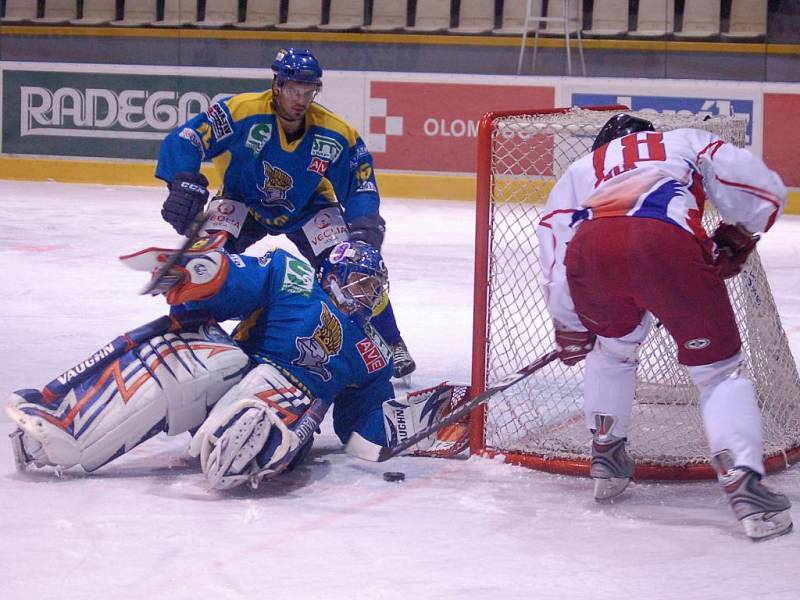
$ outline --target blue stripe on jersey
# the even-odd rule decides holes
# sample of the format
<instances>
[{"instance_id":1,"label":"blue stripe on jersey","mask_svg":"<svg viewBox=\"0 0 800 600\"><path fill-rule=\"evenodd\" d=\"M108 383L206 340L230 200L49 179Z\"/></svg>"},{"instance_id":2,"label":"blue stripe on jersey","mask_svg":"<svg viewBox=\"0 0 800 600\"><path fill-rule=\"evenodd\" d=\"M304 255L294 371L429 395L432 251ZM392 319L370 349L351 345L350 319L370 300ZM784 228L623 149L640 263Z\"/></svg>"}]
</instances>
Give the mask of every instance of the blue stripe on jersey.
<instances>
[{"instance_id":1,"label":"blue stripe on jersey","mask_svg":"<svg viewBox=\"0 0 800 600\"><path fill-rule=\"evenodd\" d=\"M632 213L632 216L652 218L664 221L679 226L681 225L667 215L668 208L670 203L676 196L680 195L680 184L676 181L670 180L649 193L642 204L639 209Z\"/></svg>"}]
</instances>

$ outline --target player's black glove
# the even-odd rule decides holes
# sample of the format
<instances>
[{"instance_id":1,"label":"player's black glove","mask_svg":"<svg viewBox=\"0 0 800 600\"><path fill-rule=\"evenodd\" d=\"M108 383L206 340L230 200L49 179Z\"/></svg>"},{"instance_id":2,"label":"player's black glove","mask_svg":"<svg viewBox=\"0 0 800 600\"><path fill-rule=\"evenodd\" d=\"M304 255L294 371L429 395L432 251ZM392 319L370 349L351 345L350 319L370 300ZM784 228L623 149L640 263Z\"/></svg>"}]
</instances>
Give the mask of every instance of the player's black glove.
<instances>
[{"instance_id":1,"label":"player's black glove","mask_svg":"<svg viewBox=\"0 0 800 600\"><path fill-rule=\"evenodd\" d=\"M716 246L714 254L714 264L720 276L725 279L735 276L740 272L743 265L759 240L759 236L752 234L740 225L733 225L721 222L711 237Z\"/></svg>"},{"instance_id":2,"label":"player's black glove","mask_svg":"<svg viewBox=\"0 0 800 600\"><path fill-rule=\"evenodd\" d=\"M358 217L347 223L350 233L350 241L362 241L375 247L380 251L385 235L385 220L380 216L375 214Z\"/></svg>"},{"instance_id":3,"label":"player's black glove","mask_svg":"<svg viewBox=\"0 0 800 600\"><path fill-rule=\"evenodd\" d=\"M241 254L250 246L254 244L263 238L269 233L267 229L252 217L252 215L248 215L245 219L242 227L237 237L229 236L224 248L227 252L235 254Z\"/></svg>"},{"instance_id":4,"label":"player's black glove","mask_svg":"<svg viewBox=\"0 0 800 600\"><path fill-rule=\"evenodd\" d=\"M571 366L583 360L593 347L596 339L595 334L589 331L574 331L566 329L559 323L554 322L556 351L557 350L559 359L566 364Z\"/></svg>"},{"instance_id":5,"label":"player's black glove","mask_svg":"<svg viewBox=\"0 0 800 600\"><path fill-rule=\"evenodd\" d=\"M170 224L180 235L184 235L188 226L199 212L203 209L209 195L207 187L209 182L204 175L198 173L180 172L168 184L169 194L163 205L161 212L162 218Z\"/></svg>"}]
</instances>

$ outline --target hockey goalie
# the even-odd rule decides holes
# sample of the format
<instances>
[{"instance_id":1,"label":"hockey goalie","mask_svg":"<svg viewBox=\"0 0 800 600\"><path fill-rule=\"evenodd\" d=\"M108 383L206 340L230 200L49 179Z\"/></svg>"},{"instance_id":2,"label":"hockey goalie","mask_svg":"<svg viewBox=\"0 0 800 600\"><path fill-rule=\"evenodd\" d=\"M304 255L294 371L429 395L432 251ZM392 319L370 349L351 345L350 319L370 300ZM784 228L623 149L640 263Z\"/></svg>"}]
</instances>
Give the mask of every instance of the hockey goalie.
<instances>
[{"instance_id":1,"label":"hockey goalie","mask_svg":"<svg viewBox=\"0 0 800 600\"><path fill-rule=\"evenodd\" d=\"M321 268L319 281L309 264L279 249L257 258L223 251L224 233L200 239L188 252L152 248L121 258L129 267L157 274L159 264L176 262L150 293L163 294L172 308L170 314L122 335L38 390L26 389L15 392L5 410L18 428L11 436L18 468L39 467L98 469L161 431L170 435L191 432L190 454L197 457L210 488L229 489L247 482L252 486L295 467L306 457L323 418L331 407L335 432L344 444L355 435L367 449L396 443L398 422L405 433L421 429L450 408L447 385L434 394L413 394L395 400L391 379L393 369L391 349L369 323L373 310L388 289L388 275L379 251L363 242L344 242L336 246ZM463 447L466 431L445 442L434 437L421 448ZM231 319L240 321L230 336L217 323Z\"/></svg>"}]
</instances>

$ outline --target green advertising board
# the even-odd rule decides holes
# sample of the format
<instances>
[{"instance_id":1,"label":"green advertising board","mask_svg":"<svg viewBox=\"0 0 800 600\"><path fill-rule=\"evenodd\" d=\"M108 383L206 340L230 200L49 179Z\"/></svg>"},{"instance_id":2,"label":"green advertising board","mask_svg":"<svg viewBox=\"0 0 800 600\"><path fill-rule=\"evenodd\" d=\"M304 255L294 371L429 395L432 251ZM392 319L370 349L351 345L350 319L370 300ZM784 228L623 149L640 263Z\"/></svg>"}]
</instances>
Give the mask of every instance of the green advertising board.
<instances>
[{"instance_id":1,"label":"green advertising board","mask_svg":"<svg viewBox=\"0 0 800 600\"><path fill-rule=\"evenodd\" d=\"M91 158L156 159L160 143L166 134L222 97L241 92L262 91L270 85L271 79L266 71L264 79L220 77L211 68L208 75L192 75L144 72L121 72L110 67L108 71L94 70L88 72L77 67L75 71L26 69L17 62L14 68L3 67L2 72L2 153Z\"/></svg>"}]
</instances>

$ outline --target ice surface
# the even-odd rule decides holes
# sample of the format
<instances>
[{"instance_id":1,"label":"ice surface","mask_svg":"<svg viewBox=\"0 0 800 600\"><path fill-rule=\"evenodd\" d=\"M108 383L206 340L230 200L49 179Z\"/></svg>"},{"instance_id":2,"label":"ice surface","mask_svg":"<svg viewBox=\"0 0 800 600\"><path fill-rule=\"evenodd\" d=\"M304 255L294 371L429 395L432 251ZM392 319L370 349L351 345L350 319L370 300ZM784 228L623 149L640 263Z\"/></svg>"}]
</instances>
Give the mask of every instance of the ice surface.
<instances>
[{"instance_id":1,"label":"ice surface","mask_svg":"<svg viewBox=\"0 0 800 600\"><path fill-rule=\"evenodd\" d=\"M633 484L622 499L606 507L592 502L590 481L540 473L486 459L444 460L402 457L385 464L368 463L345 455L327 423L306 467L252 491L223 494L205 492L197 463L187 456L188 435L155 438L91 476L74 469L59 479L48 471L15 472L9 443L0 439L0 599L237 599L241 598L410 600L611 599L793 600L800 596L800 533L755 545L744 537L715 483ZM179 239L158 215L164 189L35 183L0 182L2 286L0 317L4 339L0 347L0 402L14 389L40 386L114 337L165 312L161 299L137 296L143 275L124 268L115 257L152 245L174 245ZM419 366L412 387L469 379L472 287L473 207L467 202L385 200L382 210L390 227L384 249L391 276L392 298L404 336ZM800 354L800 217L784 217L759 245L796 359ZM800 507L800 467L769 478ZM406 472L405 483L390 483L381 479L386 469ZM13 430L5 414L1 414L0 432ZM262 242L250 254L269 247Z\"/></svg>"}]
</instances>

